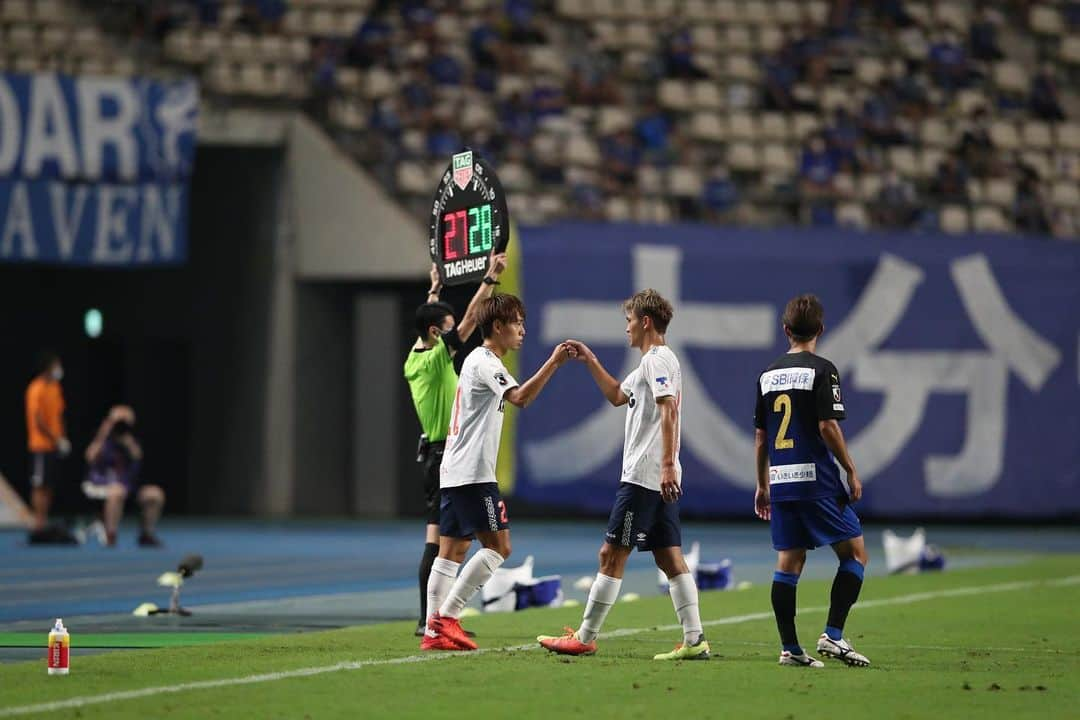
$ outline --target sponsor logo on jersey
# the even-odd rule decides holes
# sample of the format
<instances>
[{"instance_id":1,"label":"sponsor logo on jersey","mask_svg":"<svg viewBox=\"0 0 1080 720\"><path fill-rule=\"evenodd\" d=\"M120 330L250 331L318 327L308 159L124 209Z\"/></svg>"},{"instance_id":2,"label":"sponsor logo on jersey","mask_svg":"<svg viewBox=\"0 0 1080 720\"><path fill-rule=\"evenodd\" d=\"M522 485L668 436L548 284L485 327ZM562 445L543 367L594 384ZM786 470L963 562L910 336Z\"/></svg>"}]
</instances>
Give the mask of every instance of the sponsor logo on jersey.
<instances>
[{"instance_id":1,"label":"sponsor logo on jersey","mask_svg":"<svg viewBox=\"0 0 1080 720\"><path fill-rule=\"evenodd\" d=\"M780 484L800 482L812 482L816 481L816 467L814 463L800 463L795 464L772 466L769 471L770 475L770 484Z\"/></svg>"},{"instance_id":2,"label":"sponsor logo on jersey","mask_svg":"<svg viewBox=\"0 0 1080 720\"><path fill-rule=\"evenodd\" d=\"M761 376L759 382L762 395L772 392L780 392L788 390L812 390L816 373L814 368L783 368L765 372Z\"/></svg>"},{"instance_id":3,"label":"sponsor logo on jersey","mask_svg":"<svg viewBox=\"0 0 1080 720\"><path fill-rule=\"evenodd\" d=\"M636 399L632 390L624 387L623 390L624 394L628 397L628 405L632 410L636 405Z\"/></svg>"},{"instance_id":4,"label":"sponsor logo on jersey","mask_svg":"<svg viewBox=\"0 0 1080 720\"><path fill-rule=\"evenodd\" d=\"M841 402L841 393L839 385L834 384L832 387L832 394L834 402Z\"/></svg>"},{"instance_id":5,"label":"sponsor logo on jersey","mask_svg":"<svg viewBox=\"0 0 1080 720\"><path fill-rule=\"evenodd\" d=\"M668 376L661 376L654 379L659 389L666 390L670 388L670 382Z\"/></svg>"},{"instance_id":6,"label":"sponsor logo on jersey","mask_svg":"<svg viewBox=\"0 0 1080 720\"><path fill-rule=\"evenodd\" d=\"M845 410L845 406L841 403L834 403L833 406L833 410L835 411L844 412Z\"/></svg>"},{"instance_id":7,"label":"sponsor logo on jersey","mask_svg":"<svg viewBox=\"0 0 1080 720\"><path fill-rule=\"evenodd\" d=\"M496 372L494 376L496 380L500 385L504 386L508 385L508 380L505 374L501 372Z\"/></svg>"}]
</instances>

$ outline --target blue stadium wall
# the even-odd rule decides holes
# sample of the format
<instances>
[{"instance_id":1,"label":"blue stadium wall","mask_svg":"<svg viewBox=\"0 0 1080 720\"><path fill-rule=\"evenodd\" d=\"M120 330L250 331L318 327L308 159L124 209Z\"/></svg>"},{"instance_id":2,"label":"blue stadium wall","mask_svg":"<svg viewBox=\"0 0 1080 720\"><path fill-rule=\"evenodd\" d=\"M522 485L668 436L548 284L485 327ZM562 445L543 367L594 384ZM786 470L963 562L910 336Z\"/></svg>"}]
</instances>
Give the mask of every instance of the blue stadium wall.
<instances>
[{"instance_id":1,"label":"blue stadium wall","mask_svg":"<svg viewBox=\"0 0 1080 720\"><path fill-rule=\"evenodd\" d=\"M797 293L814 292L825 303L827 328L818 350L839 367L849 420L842 424L866 490L859 511L869 517L1061 519L1080 516L1080 372L1077 365L1080 319L1080 247L1020 237L919 235L807 229L757 230L691 226L562 224L522 229L523 285L530 317L519 373L527 377L547 356L552 345L568 336L587 341L613 374L622 378L640 358L626 346L620 301L640 288L654 287L673 300L676 313L667 337L680 357L684 375L682 462L684 470L684 514L699 516L750 516L754 485L752 412L757 375L788 347L779 320L785 302ZM572 364L562 370L542 396L517 418L515 497L530 505L570 512L606 512L619 482L624 410L608 407L583 368Z\"/></svg>"}]
</instances>

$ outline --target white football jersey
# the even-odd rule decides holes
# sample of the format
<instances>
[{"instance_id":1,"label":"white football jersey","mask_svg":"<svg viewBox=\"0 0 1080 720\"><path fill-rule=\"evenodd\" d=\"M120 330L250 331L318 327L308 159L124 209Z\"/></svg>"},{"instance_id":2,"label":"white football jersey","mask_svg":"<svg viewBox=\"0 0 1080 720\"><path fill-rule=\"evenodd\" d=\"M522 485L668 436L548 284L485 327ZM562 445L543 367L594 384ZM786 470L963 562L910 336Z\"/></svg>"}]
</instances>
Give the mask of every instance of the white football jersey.
<instances>
[{"instance_id":1,"label":"white football jersey","mask_svg":"<svg viewBox=\"0 0 1080 720\"><path fill-rule=\"evenodd\" d=\"M496 482L495 470L503 422L504 392L519 385L505 368L499 357L490 350L482 346L473 350L464 361L459 378L441 468L440 488L448 488L481 483Z\"/></svg>"},{"instance_id":2,"label":"white football jersey","mask_svg":"<svg viewBox=\"0 0 1080 720\"><path fill-rule=\"evenodd\" d=\"M640 365L621 384L622 391L628 397L621 482L633 483L655 491L660 491L661 462L663 449L660 411L655 399L667 396L674 397L676 411L675 442L675 463L677 479L681 486L682 471L679 455L681 440L681 368L677 358L668 346L655 346L643 355Z\"/></svg>"}]
</instances>

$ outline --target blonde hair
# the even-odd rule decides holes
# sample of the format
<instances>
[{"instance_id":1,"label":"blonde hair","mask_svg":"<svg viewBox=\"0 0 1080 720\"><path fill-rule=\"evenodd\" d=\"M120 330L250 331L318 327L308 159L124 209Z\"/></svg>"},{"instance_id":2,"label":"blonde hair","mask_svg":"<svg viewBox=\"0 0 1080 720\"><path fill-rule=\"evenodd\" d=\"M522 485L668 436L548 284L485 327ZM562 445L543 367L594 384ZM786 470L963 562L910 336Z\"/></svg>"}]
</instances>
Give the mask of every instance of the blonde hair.
<instances>
[{"instance_id":1,"label":"blonde hair","mask_svg":"<svg viewBox=\"0 0 1080 720\"><path fill-rule=\"evenodd\" d=\"M631 312L639 319L648 316L652 321L653 325L660 334L664 334L674 314L671 303L661 296L656 290L650 288L638 292L624 302L623 307L624 311Z\"/></svg>"}]
</instances>

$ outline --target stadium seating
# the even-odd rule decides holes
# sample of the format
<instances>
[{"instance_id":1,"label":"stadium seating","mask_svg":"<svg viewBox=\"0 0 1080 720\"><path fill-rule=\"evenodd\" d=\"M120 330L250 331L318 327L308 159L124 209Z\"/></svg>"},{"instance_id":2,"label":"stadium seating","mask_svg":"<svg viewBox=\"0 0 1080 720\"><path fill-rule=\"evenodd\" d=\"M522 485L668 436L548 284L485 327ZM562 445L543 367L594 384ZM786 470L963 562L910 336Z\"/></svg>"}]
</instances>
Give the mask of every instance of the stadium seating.
<instances>
[{"instance_id":1,"label":"stadium seating","mask_svg":"<svg viewBox=\"0 0 1080 720\"><path fill-rule=\"evenodd\" d=\"M969 0L902 3L903 20L872 3L848 3L741 0L504 0L394 4L374 18L375 0L294 0L281 4L284 14L261 10L276 3L221 0L216 14L200 14L199 3L173 3L166 19L139 17L134 2L80 3L73 0L2 0L0 9L0 62L9 70L128 74L165 66L201 76L205 91L219 101L303 107L317 117L379 177L396 180L396 194L409 208L423 209L451 145L471 144L504 168L511 192L537 195L527 206L536 221L593 215L651 221L706 217L708 184L702 169L726 163L750 218L773 224L807 221L806 204L832 204L836 223L872 227L880 215L867 211L884 174L893 170L912 185L917 203L910 226L995 232L1012 227L1016 190L1027 172L1037 177L1025 192L1049 214L1071 213L1069 228L1080 226L1075 191L1080 165L1077 82L1080 77L1080 38L1055 0L1003 5L987 14ZM821 133L844 180L833 186L833 197L803 198L800 187L808 138ZM951 185L978 193L941 199L939 174L949 158L956 158L963 181ZM971 27L989 16L999 52L988 54L970 43ZM632 166L632 189L605 176L613 151ZM989 148L966 143L979 111L985 111ZM612 150L610 139L628 131L634 147ZM131 43L135 23L159 22L141 32L144 44ZM1052 96L1051 107L1034 102L1040 87ZM579 201L583 192L599 198L597 208Z\"/></svg>"}]
</instances>

